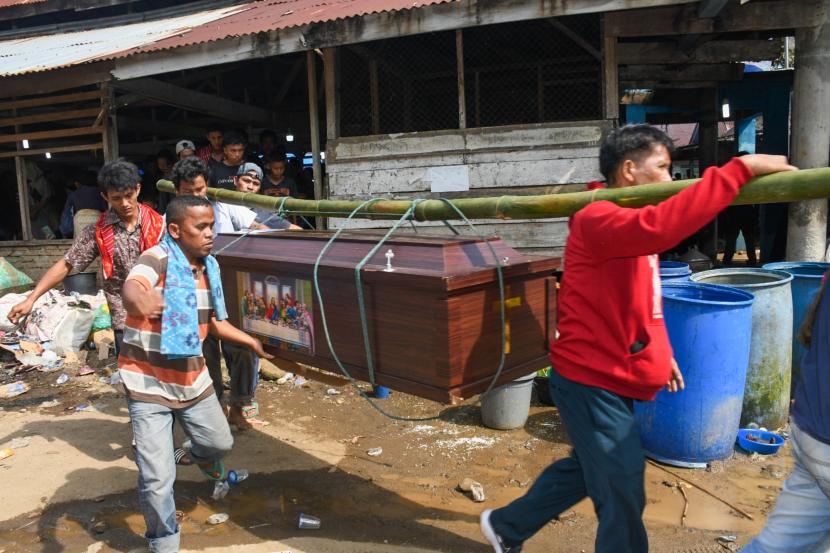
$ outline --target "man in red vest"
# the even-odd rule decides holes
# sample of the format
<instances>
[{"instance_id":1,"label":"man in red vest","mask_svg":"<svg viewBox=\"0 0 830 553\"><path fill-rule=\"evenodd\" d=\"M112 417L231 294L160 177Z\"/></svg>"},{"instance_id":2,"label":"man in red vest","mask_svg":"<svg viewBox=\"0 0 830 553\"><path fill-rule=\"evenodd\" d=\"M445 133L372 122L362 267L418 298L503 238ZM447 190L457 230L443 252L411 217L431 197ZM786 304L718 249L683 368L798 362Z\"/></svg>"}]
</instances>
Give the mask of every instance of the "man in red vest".
<instances>
[{"instance_id":1,"label":"man in red vest","mask_svg":"<svg viewBox=\"0 0 830 553\"><path fill-rule=\"evenodd\" d=\"M164 229L162 216L138 201L141 185L138 170L134 164L121 160L105 164L98 173L97 181L102 190L101 195L110 208L101 214L96 224L86 227L75 239L69 251L44 274L26 300L13 307L8 316L9 320L15 324L23 317L29 314L38 298L52 288L61 283L69 273L82 271L97 257L101 258L104 281L104 291L107 298L116 339L116 354L120 347L126 315L122 300L123 284L142 252L158 244Z\"/></svg>"},{"instance_id":2,"label":"man in red vest","mask_svg":"<svg viewBox=\"0 0 830 553\"><path fill-rule=\"evenodd\" d=\"M649 544L641 516L645 505L644 455L633 411L633 400L652 400L664 385L673 393L683 389L682 376L673 356L663 318L658 253L669 249L707 223L734 200L743 185L755 176L794 169L783 156L748 155L707 170L699 182L656 206L631 209L606 201L593 202L571 217L564 257L565 271L559 301L558 339L551 345L550 391L573 446L572 454L548 466L525 495L500 509L483 511L480 528L496 553L518 553L527 539L587 495L592 499L599 522L595 552L647 553ZM611 188L670 181L672 141L664 132L648 125L630 125L612 131L600 147L600 170Z\"/></svg>"}]
</instances>

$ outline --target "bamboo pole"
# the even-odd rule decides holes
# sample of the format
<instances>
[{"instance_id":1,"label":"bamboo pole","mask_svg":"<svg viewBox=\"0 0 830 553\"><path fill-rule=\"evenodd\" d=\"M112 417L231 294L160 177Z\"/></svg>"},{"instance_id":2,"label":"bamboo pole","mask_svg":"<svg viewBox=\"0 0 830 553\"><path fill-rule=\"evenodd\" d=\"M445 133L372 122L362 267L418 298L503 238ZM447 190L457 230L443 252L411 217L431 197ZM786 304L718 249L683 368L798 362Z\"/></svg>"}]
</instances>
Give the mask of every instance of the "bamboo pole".
<instances>
[{"instance_id":1,"label":"bamboo pole","mask_svg":"<svg viewBox=\"0 0 830 553\"><path fill-rule=\"evenodd\" d=\"M611 201L621 206L633 208L656 204L678 193L699 180L693 179L665 183L571 193L542 195L469 198L450 200L470 219L523 219L567 217L594 201ZM772 174L755 178L744 186L732 205L773 203L830 197L830 167ZM208 197L216 201L277 211L282 207L287 214L313 216L345 217L361 204L363 200L305 200L275 197L220 189L208 188ZM380 199L366 206L354 217L365 219L383 219L398 218L408 210L412 203L408 200L390 200ZM419 203L414 212L414 219L419 221L459 220L458 214L442 200L430 199ZM175 192L171 181L159 180L157 186L160 191Z\"/></svg>"}]
</instances>

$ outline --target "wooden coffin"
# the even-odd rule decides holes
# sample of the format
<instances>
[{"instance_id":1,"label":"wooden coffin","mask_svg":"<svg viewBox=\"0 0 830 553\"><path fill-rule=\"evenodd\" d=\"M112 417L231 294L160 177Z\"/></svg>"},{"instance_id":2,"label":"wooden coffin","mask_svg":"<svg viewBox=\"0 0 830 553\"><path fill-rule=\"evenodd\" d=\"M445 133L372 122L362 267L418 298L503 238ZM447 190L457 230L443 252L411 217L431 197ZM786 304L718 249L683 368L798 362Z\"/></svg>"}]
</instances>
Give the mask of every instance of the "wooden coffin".
<instances>
[{"instance_id":1,"label":"wooden coffin","mask_svg":"<svg viewBox=\"0 0 830 553\"><path fill-rule=\"evenodd\" d=\"M502 332L497 271L491 250L479 238L407 235L391 237L366 265L361 274L376 384L437 401L453 403L486 390L499 367ZM285 360L302 363L340 374L323 331L320 303L313 288L313 268L319 254L332 236L332 232L272 232L253 233L231 244L239 235L220 235L214 250L220 263L229 316L233 324L262 340L268 351ZM523 255L495 237L489 241L503 262L507 323L506 363L498 383L505 383L548 366L548 349L556 326L556 280L553 276L561 261L556 258ZM383 236L376 231L344 231L321 260L317 276L333 348L352 377L369 382L356 290L355 267Z\"/></svg>"}]
</instances>

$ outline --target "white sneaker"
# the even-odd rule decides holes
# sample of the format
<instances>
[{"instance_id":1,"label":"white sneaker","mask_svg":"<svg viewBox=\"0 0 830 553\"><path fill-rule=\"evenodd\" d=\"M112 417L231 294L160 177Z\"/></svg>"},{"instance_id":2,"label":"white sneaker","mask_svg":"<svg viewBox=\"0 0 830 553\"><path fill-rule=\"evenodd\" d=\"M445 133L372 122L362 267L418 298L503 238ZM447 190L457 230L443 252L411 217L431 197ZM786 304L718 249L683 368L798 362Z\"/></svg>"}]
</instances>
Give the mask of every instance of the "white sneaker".
<instances>
[{"instance_id":1,"label":"white sneaker","mask_svg":"<svg viewBox=\"0 0 830 553\"><path fill-rule=\"evenodd\" d=\"M490 521L492 509L487 509L480 514L480 527L483 534L493 548L495 553L520 553L523 546L509 546L505 545L501 537L497 534Z\"/></svg>"}]
</instances>

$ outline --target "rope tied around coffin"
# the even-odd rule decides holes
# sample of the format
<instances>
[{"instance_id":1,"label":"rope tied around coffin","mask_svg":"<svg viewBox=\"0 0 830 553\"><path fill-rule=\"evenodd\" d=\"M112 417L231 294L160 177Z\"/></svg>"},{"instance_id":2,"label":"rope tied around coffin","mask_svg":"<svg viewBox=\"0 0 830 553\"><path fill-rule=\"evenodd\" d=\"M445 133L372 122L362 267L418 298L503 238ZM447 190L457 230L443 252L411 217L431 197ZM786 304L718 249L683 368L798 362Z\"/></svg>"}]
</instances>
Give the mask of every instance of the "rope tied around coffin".
<instances>
[{"instance_id":1,"label":"rope tied around coffin","mask_svg":"<svg viewBox=\"0 0 830 553\"><path fill-rule=\"evenodd\" d=\"M377 404L358 384L356 380L346 368L335 351L328 326L324 303L319 283L318 274L320 262L351 221L363 208L382 199L376 198L362 202L346 218L343 225L336 231L321 250L315 262L313 270L313 284L318 303L324 335L333 359L341 372L362 397L380 414L393 420L409 422L423 422L439 419L438 415L427 417L406 417L389 413ZM412 222L415 209L425 199L414 199L408 209L370 250L355 267L355 281L362 335L370 383L375 387L375 369L365 305L365 297L361 273L368 262L399 227L407 221ZM499 298L501 325L501 349L499 366L485 393L489 392L495 385L502 373L506 360L506 317L504 280L502 263L492 245L459 208L447 199L439 198L442 202L451 207L468 226L487 246L494 258L499 286ZM444 222L456 235L460 233L447 221Z\"/></svg>"}]
</instances>

